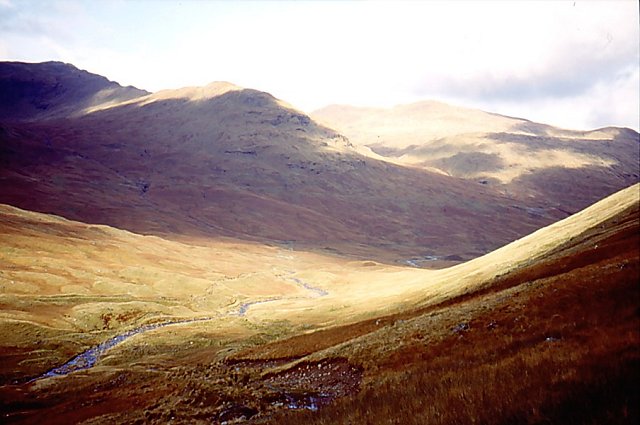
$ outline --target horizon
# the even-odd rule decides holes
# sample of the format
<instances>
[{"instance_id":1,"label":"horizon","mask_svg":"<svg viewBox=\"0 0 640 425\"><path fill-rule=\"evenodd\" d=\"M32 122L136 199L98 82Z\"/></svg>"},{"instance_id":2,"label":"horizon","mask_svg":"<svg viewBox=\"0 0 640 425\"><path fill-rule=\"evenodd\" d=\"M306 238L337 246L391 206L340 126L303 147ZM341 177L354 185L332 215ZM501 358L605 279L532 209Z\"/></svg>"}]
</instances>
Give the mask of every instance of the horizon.
<instances>
[{"instance_id":1,"label":"horizon","mask_svg":"<svg viewBox=\"0 0 640 425\"><path fill-rule=\"evenodd\" d=\"M123 84L154 92L221 81L267 92L308 113L333 103L378 108L430 100L517 117L561 127L585 130L609 126L628 127L638 131L640 124L640 49L637 6L635 1L595 2L444 2L434 1L412 2L194 2L58 1L44 3L0 0L0 60L34 62L61 61Z\"/></svg>"}]
</instances>

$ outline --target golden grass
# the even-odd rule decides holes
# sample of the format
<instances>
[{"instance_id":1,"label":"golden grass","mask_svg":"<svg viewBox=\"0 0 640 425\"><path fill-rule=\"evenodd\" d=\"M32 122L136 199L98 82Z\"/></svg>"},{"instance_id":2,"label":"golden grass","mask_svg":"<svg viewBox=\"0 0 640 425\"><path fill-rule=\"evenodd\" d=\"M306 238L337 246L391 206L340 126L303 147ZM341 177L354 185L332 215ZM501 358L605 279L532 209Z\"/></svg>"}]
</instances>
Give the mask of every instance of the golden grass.
<instances>
[{"instance_id":1,"label":"golden grass","mask_svg":"<svg viewBox=\"0 0 640 425\"><path fill-rule=\"evenodd\" d=\"M352 340L325 353L348 356L352 362L362 365L366 371L364 388L359 394L339 401L317 413L292 413L276 419L274 423L442 424L559 423L637 423L640 413L637 406L640 399L637 383L640 376L640 317L637 309L640 292L638 218L637 209L626 218L631 226L599 243L606 252L596 261L589 250L567 250L551 259L540 261L509 277L504 277L491 289L476 296L468 296L443 308L428 310L402 322L396 317L395 324L362 337L352 334ZM464 322L469 328L455 328ZM545 276L530 280L529 276Z\"/></svg>"},{"instance_id":2,"label":"golden grass","mask_svg":"<svg viewBox=\"0 0 640 425\"><path fill-rule=\"evenodd\" d=\"M242 303L280 297L306 297L309 291L292 281L291 265L300 257L303 268L314 255L290 253L280 248L225 240L186 244L148 236L142 236L104 226L94 226L0 205L0 307L0 356L5 361L0 375L6 380L40 373L63 362L75 354L116 334L143 324L201 317L220 318L211 322L206 334L237 333L239 318L225 319L228 314L237 310ZM166 338L189 342L190 335L178 338L161 329L152 333L160 340ZM246 323L241 337L248 337L257 332ZM182 326L183 333L189 334L190 327Z\"/></svg>"},{"instance_id":3,"label":"golden grass","mask_svg":"<svg viewBox=\"0 0 640 425\"><path fill-rule=\"evenodd\" d=\"M0 396L8 400L6 411L27 422L47 412L72 421L92 418L93 423L168 421L174 416L176 423L210 422L245 408L259 413L255 420L275 423L624 423L637 417L638 336L638 189L637 185L551 227L539 231L489 255L450 269L429 272L228 241L212 241L198 245L182 244L20 211L3 206L3 272L2 315L0 319L4 382L39 373L119 331L152 321L228 312L243 302L276 293L284 299L253 306L245 317L221 316L220 320L163 328L140 335L110 350L94 369L34 384L26 393L11 386L0 387ZM363 373L360 392L336 400L318 412L281 412L286 396L265 384L293 370L324 362L345 362ZM290 279L294 277L330 292L326 297L313 297ZM40 294L7 290L9 279L33 286ZM317 391L312 382L290 389L300 396ZM96 285L86 278L113 278L113 286ZM211 282L212 293L200 292L203 280ZM137 409L125 408L126 400L136 400ZM131 284L147 288L149 294L131 289ZM167 284L171 278L182 279L180 285ZM39 279L44 272L60 279ZM93 394L80 405L78 401L87 392ZM114 262L126 266L115 270Z\"/></svg>"},{"instance_id":4,"label":"golden grass","mask_svg":"<svg viewBox=\"0 0 640 425\"><path fill-rule=\"evenodd\" d=\"M343 133L357 146L369 148L378 153L369 156L404 165L484 183L502 190L507 196L524 200L536 199L540 205L547 203L554 204L567 211L575 212L605 196L638 181L638 133L628 129L606 128L590 131L576 131L561 129L520 119L433 102L420 102L386 109L362 108L340 105L329 106L312 114L314 118ZM571 190L571 199L563 195Z\"/></svg>"}]
</instances>

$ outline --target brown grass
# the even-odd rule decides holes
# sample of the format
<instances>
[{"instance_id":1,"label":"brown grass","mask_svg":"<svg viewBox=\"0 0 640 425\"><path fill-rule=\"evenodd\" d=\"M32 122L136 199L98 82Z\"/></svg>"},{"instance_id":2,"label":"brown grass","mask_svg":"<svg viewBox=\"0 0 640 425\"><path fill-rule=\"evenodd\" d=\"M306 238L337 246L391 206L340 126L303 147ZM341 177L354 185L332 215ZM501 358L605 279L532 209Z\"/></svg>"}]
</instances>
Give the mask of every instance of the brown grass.
<instances>
[{"instance_id":1,"label":"brown grass","mask_svg":"<svg viewBox=\"0 0 640 425\"><path fill-rule=\"evenodd\" d=\"M404 270L384 266L366 267L320 261L293 251L277 261L257 248L251 254L272 262L268 267L281 271L296 255L296 276L315 284L320 281L330 294L321 298L294 298L287 304L269 303L245 318L229 317L225 321L188 325L149 333L115 348L93 369L28 385L0 385L3 419L18 423L39 423L44 416L59 424L88 420L92 423L213 423L239 419L246 412L254 423L371 423L487 423L630 423L639 417L636 409L639 354L639 221L635 187L625 193L491 255L443 272ZM164 274L183 264L198 275L206 276L209 255L231 257L231 246L190 247L101 228L111 236L104 241L122 241L128 244L93 261L107 260L116 252L131 254L138 246L141 259L150 250L164 260L163 250L179 249L186 257L163 266ZM47 297L26 294L6 298L16 317L38 319L39 303L70 303L54 293ZM64 230L60 237L75 236L75 243L91 252L86 225L50 219ZM120 322L141 320L129 310L113 310L111 317L100 309L93 312L101 327L122 326ZM319 412L286 411L291 398L305 400L331 390ZM231 291L246 290L249 283L264 286L264 273L221 279L217 282ZM26 350L3 354L9 371L24 373L28 358L39 350ZM329 308L336 293L359 300L358 308L341 317ZM112 293L70 297L71 302L99 301L112 307L121 301ZM316 332L304 333L295 323L276 319L299 314L309 326L325 326ZM65 249L69 241L37 238L43 231L34 221L31 238ZM156 284L158 275L139 282L161 293L178 288ZM227 266L230 274L246 255L243 248ZM395 304L382 308L386 285L396 292L384 299ZM18 236L6 239L8 249L17 249ZM83 333L67 338L76 347ZM23 334L24 344L34 341L35 335ZM56 284L33 283L54 291ZM406 294L417 297L407 309ZM3 336L5 342L17 337L13 331ZM27 259L22 256L7 256L13 262ZM429 280L442 279L430 287ZM62 350L49 347L59 356ZM282 280L281 272L271 276Z\"/></svg>"},{"instance_id":2,"label":"brown grass","mask_svg":"<svg viewBox=\"0 0 640 425\"><path fill-rule=\"evenodd\" d=\"M366 383L359 394L341 400L317 413L291 412L278 418L274 423L291 424L298 423L321 424L351 423L356 424L407 424L616 423L636 423L640 419L638 381L640 377L640 318L638 307L640 298L638 256L638 212L627 216L626 223L636 223L624 231L598 242L601 258L595 259L591 251L568 252L515 274L507 279L513 286L466 298L445 310L417 317L395 327L399 335L392 340L388 332L375 333L341 350L352 353L350 360L364 365ZM468 329L455 332L455 323L467 323ZM546 276L530 281L527 276ZM382 343L374 343L375 338L383 338Z\"/></svg>"}]
</instances>

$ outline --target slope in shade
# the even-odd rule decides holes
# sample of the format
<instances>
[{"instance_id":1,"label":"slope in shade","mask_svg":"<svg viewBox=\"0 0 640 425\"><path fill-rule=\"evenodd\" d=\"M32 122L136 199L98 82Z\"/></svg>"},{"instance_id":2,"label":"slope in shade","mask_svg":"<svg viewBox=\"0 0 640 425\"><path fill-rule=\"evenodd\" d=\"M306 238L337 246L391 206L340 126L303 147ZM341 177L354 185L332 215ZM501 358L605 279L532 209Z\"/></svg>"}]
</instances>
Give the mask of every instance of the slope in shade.
<instances>
[{"instance_id":1,"label":"slope in shade","mask_svg":"<svg viewBox=\"0 0 640 425\"><path fill-rule=\"evenodd\" d=\"M10 62L0 62L0 116L2 120L25 120L30 121L41 119L61 118L69 116L77 116L98 105L115 104L149 94L148 92L132 87L124 87L103 77L78 69L72 65L59 62L32 63Z\"/></svg>"},{"instance_id":2,"label":"slope in shade","mask_svg":"<svg viewBox=\"0 0 640 425\"><path fill-rule=\"evenodd\" d=\"M471 259L566 215L554 204L509 198L488 187L413 168L408 168L364 156L342 135L319 124L267 94L221 83L204 87L161 92L102 108L81 116L2 125L1 176L6 183L0 201L31 210L53 213L91 223L102 223L136 232L183 238L229 236L251 240L292 241L299 246L388 261L403 261L409 258L445 257Z\"/></svg>"},{"instance_id":3,"label":"slope in shade","mask_svg":"<svg viewBox=\"0 0 640 425\"><path fill-rule=\"evenodd\" d=\"M573 213L625 187L638 182L639 176L637 165L640 160L639 134L631 129L610 127L588 131L565 130L519 118L515 118L433 102L420 102L387 109L375 109L333 105L314 112L313 117L343 132L354 144L368 147L388 160L401 164L432 170L491 186L515 198L544 200L558 206L568 212Z\"/></svg>"}]
</instances>

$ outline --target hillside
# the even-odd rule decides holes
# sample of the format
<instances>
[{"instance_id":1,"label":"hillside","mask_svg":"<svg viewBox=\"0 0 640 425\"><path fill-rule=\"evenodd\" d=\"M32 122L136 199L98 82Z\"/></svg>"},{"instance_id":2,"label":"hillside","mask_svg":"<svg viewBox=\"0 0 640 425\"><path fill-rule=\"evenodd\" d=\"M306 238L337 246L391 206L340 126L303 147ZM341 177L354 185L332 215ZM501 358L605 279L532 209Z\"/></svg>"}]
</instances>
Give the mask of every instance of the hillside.
<instances>
[{"instance_id":1,"label":"hillside","mask_svg":"<svg viewBox=\"0 0 640 425\"><path fill-rule=\"evenodd\" d=\"M640 199L638 134L628 129L609 128L588 132L564 130L523 120L428 101L387 110L334 107L311 117L267 93L222 82L148 94L65 64L1 63L0 72L0 130L0 422L22 424L176 423L181 424L375 424L636 424L640 418L640 309Z\"/></svg>"},{"instance_id":2,"label":"hillside","mask_svg":"<svg viewBox=\"0 0 640 425\"><path fill-rule=\"evenodd\" d=\"M640 271L640 241L637 185L630 203L607 218L585 227L563 243L546 245L538 258L486 281L481 288L430 306L298 338L273 345L271 349L251 352L251 358L301 354L308 353L304 361L314 363L329 358L342 358L364 369L361 391L315 412L290 412L272 418L273 423L293 424L366 423L440 424L481 422L487 424L542 423L582 424L589 423L632 424L640 420L638 379L640 375L639 335L640 317L638 311ZM541 243L544 229L528 238L530 243ZM501 250L505 254L519 249L513 244Z\"/></svg>"},{"instance_id":3,"label":"hillside","mask_svg":"<svg viewBox=\"0 0 640 425\"><path fill-rule=\"evenodd\" d=\"M46 118L60 118L70 116L77 116L98 105L110 105L145 95L149 92L132 87L124 87L103 77L78 69L72 65L59 62L47 62L38 64L15 62L0 62L0 116L3 120L30 120Z\"/></svg>"},{"instance_id":4,"label":"hillside","mask_svg":"<svg viewBox=\"0 0 640 425\"><path fill-rule=\"evenodd\" d=\"M446 265L476 257L567 215L562 207L542 200L512 199L484 185L371 158L336 131L323 126L269 94L224 83L214 83L208 86L163 91L115 104L96 105L87 113L52 119L38 116L29 122L16 122L0 115L0 202L30 210L54 214L88 223L103 224L135 232L185 240L229 237L294 245L313 250L389 262L408 262L417 266Z\"/></svg>"},{"instance_id":5,"label":"hillside","mask_svg":"<svg viewBox=\"0 0 640 425\"><path fill-rule=\"evenodd\" d=\"M212 243L208 246L195 246L62 219L3 206L1 211L3 313L0 322L3 359L1 372L4 419L10 423L36 423L46 416L50 423L176 422L201 423L251 419L250 423L336 423L351 422L460 423L481 417L484 423L527 423L545 420L554 423L634 423L638 418L638 310L640 186L634 185L585 210L476 260L440 272L396 267L253 244ZM69 373L62 371L26 382L101 341L158 323L104 351L93 367ZM451 408L464 402L465 409Z\"/></svg>"},{"instance_id":6,"label":"hillside","mask_svg":"<svg viewBox=\"0 0 640 425\"><path fill-rule=\"evenodd\" d=\"M293 279L309 266L318 267L324 262L311 254L294 252L281 248L230 240L191 245L149 236L143 236L105 226L91 225L0 205L0 302L2 309L0 316L0 359L4 366L0 378L4 384L15 378L53 367L79 349L95 344L125 329L145 324L206 317L216 317L236 331L246 327L241 318L223 317L239 310L243 304L269 299L307 296L308 290ZM34 343L38 343L38 351L31 350ZM255 331L243 329L248 335Z\"/></svg>"},{"instance_id":7,"label":"hillside","mask_svg":"<svg viewBox=\"0 0 640 425\"><path fill-rule=\"evenodd\" d=\"M310 114L313 118L340 131L355 144L368 147L377 154L396 163L439 172L490 186L515 199L529 199L544 200L566 211L573 213L612 193L638 181L640 173L638 169L640 144L638 132L623 128L604 128L591 131L571 131L533 122L472 109L457 107L434 101L427 101L384 109L354 107L343 105L332 105Z\"/></svg>"}]
</instances>

